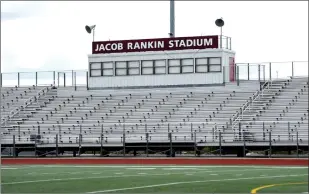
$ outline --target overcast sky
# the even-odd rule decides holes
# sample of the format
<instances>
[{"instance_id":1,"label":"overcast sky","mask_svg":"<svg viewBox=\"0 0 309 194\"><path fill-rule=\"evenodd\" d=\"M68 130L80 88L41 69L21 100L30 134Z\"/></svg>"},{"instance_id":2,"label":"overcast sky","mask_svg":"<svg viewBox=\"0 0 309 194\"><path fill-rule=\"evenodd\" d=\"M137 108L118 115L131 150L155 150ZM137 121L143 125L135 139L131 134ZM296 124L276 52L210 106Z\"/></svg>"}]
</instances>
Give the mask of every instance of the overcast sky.
<instances>
[{"instance_id":1,"label":"overcast sky","mask_svg":"<svg viewBox=\"0 0 309 194\"><path fill-rule=\"evenodd\" d=\"M153 38L167 37L169 32L169 1L143 1L135 2L131 1L125 2L118 1L110 2L106 1L98 2L63 2L59 1L49 2L17 2L1 1L1 60L2 72L45 70L56 70L87 69L87 56L91 51L92 36L86 33L84 26L96 24L96 40L130 39ZM181 1L175 1L176 36L194 36L219 34L220 30L215 26L214 21L218 18L223 17L225 24L222 34L232 37L232 46L236 53L236 62L290 61L295 60L308 61L308 1L293 1L287 2L283 1L273 2L266 1L246 2L241 1L237 2Z\"/></svg>"}]
</instances>

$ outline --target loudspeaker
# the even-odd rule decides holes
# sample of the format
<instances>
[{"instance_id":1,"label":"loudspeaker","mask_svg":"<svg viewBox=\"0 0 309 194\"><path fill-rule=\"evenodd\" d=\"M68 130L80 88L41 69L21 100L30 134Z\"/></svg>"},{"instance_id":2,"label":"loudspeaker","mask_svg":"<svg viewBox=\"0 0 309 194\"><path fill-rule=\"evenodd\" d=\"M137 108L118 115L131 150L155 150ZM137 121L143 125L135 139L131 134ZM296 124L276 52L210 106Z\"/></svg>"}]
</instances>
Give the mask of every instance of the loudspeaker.
<instances>
[{"instance_id":1,"label":"loudspeaker","mask_svg":"<svg viewBox=\"0 0 309 194\"><path fill-rule=\"evenodd\" d=\"M220 27L224 26L224 22L223 19L217 19L215 22L215 24L219 27Z\"/></svg>"},{"instance_id":2,"label":"loudspeaker","mask_svg":"<svg viewBox=\"0 0 309 194\"><path fill-rule=\"evenodd\" d=\"M96 26L97 25L88 26L87 24L85 27L86 31L90 34L92 31Z\"/></svg>"}]
</instances>

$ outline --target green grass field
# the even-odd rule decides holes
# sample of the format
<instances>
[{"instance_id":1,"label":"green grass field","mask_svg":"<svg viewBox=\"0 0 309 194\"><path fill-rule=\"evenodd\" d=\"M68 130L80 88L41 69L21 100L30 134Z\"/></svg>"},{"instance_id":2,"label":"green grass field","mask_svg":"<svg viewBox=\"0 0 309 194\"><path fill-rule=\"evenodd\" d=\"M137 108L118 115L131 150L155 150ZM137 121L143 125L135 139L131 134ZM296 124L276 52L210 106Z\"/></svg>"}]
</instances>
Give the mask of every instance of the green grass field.
<instances>
[{"instance_id":1,"label":"green grass field","mask_svg":"<svg viewBox=\"0 0 309 194\"><path fill-rule=\"evenodd\" d=\"M54 165L42 166L2 166L2 193L253 193L308 193L308 167L298 167L244 166L152 166L121 165L117 166L105 165L90 165L84 166Z\"/></svg>"}]
</instances>

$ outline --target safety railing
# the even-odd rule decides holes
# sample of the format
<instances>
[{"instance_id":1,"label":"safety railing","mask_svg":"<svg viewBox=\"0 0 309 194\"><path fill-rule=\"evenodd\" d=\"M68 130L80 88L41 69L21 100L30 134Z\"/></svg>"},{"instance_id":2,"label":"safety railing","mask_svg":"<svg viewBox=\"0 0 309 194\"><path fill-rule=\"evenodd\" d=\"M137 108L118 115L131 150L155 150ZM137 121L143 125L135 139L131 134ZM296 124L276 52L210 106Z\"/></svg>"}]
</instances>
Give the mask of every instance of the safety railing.
<instances>
[{"instance_id":1,"label":"safety railing","mask_svg":"<svg viewBox=\"0 0 309 194\"><path fill-rule=\"evenodd\" d=\"M158 133L146 132L141 131L128 133L121 130L116 133L105 133L110 129L103 129L88 134L83 132L89 131L88 127L82 127L81 125L82 130L75 133L70 133L62 131L56 131L53 134L40 132L27 135L17 134L4 135L1 141L6 147L10 147L17 148L21 145L25 145L26 144L34 146L34 149L47 147L50 148L55 148L56 152L54 155L58 155L58 148L67 147L74 147L85 150L90 147L101 147L101 152L108 147L118 147L118 154L127 154L126 150L128 149L127 145L131 143L140 143L133 148L139 151L144 149L147 156L151 150L148 146L153 143L159 143L162 148L161 150L157 150L156 153L166 152L164 151L174 150L176 145L178 150L180 144L184 144L188 153L188 148L192 148L193 154L198 155L203 154L208 156L210 152L203 149L215 146L213 147L219 148L214 155L221 155L222 147L225 146L231 146L233 145L241 148L245 151L244 156L250 151L250 147L258 145L263 146L260 151L265 151L270 152L274 146L294 146L296 151L300 154L306 145L308 146L308 130L304 127L306 126L294 128L293 126L294 122L281 122L280 131L267 130L265 122L259 123L262 127L257 130L259 131L245 131L239 129L240 132L217 132L207 131L201 132L196 131L180 132L162 132ZM17 156L15 152L13 156Z\"/></svg>"},{"instance_id":2,"label":"safety railing","mask_svg":"<svg viewBox=\"0 0 309 194\"><path fill-rule=\"evenodd\" d=\"M282 78L286 78L292 76L292 77L297 76L307 76L308 78L308 61L289 61L285 62L261 62L251 63L253 62L247 63L236 63L236 64L239 68L240 73L239 74L239 79L242 80L249 80L247 81L254 80L274 80Z\"/></svg>"},{"instance_id":3,"label":"safety railing","mask_svg":"<svg viewBox=\"0 0 309 194\"><path fill-rule=\"evenodd\" d=\"M251 105L256 101L256 99L260 98L260 96L264 94L264 93L266 86L269 91L269 85L273 84L272 83L272 80L268 80L262 85L261 90L259 90L253 95L252 99L250 99L241 107L239 112L233 117L232 118L232 129L234 129L237 124L243 119L243 115L244 113L247 109Z\"/></svg>"},{"instance_id":4,"label":"safety railing","mask_svg":"<svg viewBox=\"0 0 309 194\"><path fill-rule=\"evenodd\" d=\"M7 72L1 73L0 80L0 86L5 87L13 87L18 86L16 87L33 86L43 86L43 87L52 85L60 87L86 86L87 80L87 70L63 70L61 71L48 71L26 72Z\"/></svg>"},{"instance_id":5,"label":"safety railing","mask_svg":"<svg viewBox=\"0 0 309 194\"><path fill-rule=\"evenodd\" d=\"M5 119L1 123L1 125L6 125L9 120L13 118L13 117L19 113L23 106L23 108L25 108L32 104L34 101L34 99L36 99L35 101L37 101L41 96L42 98L41 93L45 94L42 96L46 95L46 94L48 87L45 87L43 88L39 91L38 91L36 95L32 96L26 100L23 104L24 105L21 105L17 108L13 109L15 110L10 111L9 115L7 115ZM43 91L47 90L46 91L46 92Z\"/></svg>"}]
</instances>

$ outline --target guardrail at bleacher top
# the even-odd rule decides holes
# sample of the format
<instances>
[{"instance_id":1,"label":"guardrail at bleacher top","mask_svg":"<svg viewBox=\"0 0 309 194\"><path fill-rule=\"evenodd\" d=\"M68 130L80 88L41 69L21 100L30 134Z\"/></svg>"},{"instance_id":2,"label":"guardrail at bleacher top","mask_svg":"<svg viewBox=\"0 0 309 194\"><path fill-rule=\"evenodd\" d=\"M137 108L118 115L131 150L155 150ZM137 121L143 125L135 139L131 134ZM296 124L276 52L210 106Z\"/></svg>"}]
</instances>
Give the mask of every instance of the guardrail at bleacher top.
<instances>
[{"instance_id":1,"label":"guardrail at bleacher top","mask_svg":"<svg viewBox=\"0 0 309 194\"><path fill-rule=\"evenodd\" d=\"M86 86L87 82L87 78L88 70L64 70L62 71L48 71L26 72L5 72L1 74L0 81L0 86L4 87L25 86L47 86L54 85L59 87L72 86ZM284 78L292 76L308 76L308 61L293 61L289 62L271 62L249 63L235 63L239 71L239 80L271 80L279 78Z\"/></svg>"}]
</instances>

